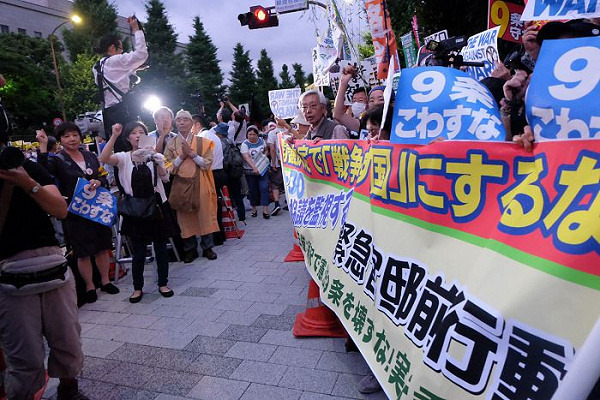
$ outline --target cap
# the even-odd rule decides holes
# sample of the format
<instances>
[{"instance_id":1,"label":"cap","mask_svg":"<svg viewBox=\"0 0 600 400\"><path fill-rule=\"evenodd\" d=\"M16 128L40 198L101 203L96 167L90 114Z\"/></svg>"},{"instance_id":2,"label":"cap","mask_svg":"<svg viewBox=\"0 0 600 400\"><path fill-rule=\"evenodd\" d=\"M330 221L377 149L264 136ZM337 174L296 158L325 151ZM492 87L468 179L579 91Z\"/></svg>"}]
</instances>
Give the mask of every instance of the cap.
<instances>
[{"instance_id":1,"label":"cap","mask_svg":"<svg viewBox=\"0 0 600 400\"><path fill-rule=\"evenodd\" d=\"M217 134L223 135L227 135L229 127L228 124L224 123L218 123L215 127L214 129Z\"/></svg>"}]
</instances>

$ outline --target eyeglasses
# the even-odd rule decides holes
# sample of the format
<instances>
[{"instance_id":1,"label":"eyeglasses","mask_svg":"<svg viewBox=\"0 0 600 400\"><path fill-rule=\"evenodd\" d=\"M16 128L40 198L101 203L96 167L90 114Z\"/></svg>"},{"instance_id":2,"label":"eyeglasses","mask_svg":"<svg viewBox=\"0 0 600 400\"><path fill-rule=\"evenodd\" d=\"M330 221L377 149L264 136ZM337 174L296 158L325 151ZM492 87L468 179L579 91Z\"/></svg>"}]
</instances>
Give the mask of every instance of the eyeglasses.
<instances>
[{"instance_id":1,"label":"eyeglasses","mask_svg":"<svg viewBox=\"0 0 600 400\"><path fill-rule=\"evenodd\" d=\"M318 103L311 103L313 104L305 105L301 105L301 107L300 107L302 111L306 111L310 109L311 110L316 110L321 105Z\"/></svg>"}]
</instances>

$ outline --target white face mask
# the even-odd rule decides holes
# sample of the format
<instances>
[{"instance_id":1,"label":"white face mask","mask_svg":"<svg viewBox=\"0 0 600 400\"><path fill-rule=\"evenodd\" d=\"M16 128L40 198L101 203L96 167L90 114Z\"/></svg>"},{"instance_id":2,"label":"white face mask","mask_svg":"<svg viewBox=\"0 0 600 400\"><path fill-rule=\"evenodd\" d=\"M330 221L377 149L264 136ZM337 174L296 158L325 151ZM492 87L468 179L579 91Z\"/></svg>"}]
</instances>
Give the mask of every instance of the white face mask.
<instances>
[{"instance_id":1,"label":"white face mask","mask_svg":"<svg viewBox=\"0 0 600 400\"><path fill-rule=\"evenodd\" d=\"M366 104L361 102L353 102L351 106L352 112L355 118L359 118L361 113L364 112L366 108Z\"/></svg>"}]
</instances>

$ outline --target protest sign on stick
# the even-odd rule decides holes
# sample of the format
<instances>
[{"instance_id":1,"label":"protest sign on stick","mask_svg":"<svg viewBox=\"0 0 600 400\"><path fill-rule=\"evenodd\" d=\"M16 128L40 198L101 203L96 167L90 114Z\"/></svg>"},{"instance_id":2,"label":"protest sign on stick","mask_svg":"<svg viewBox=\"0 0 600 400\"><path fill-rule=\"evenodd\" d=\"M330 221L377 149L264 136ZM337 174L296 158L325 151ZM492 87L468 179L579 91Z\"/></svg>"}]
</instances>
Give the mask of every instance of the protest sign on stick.
<instances>
[{"instance_id":1,"label":"protest sign on stick","mask_svg":"<svg viewBox=\"0 0 600 400\"><path fill-rule=\"evenodd\" d=\"M491 76L491 73L495 66L495 62L499 60L499 56L497 44L498 34L501 27L497 26L475 35L469 38L467 44L463 49L461 53L463 55L464 61L473 62L484 62L484 67L475 67L469 66L468 69L469 74L479 81L484 78Z\"/></svg>"},{"instance_id":2,"label":"protest sign on stick","mask_svg":"<svg viewBox=\"0 0 600 400\"><path fill-rule=\"evenodd\" d=\"M283 119L294 118L298 112L298 102L301 92L300 88L273 90L268 92L269 102L270 107L275 117Z\"/></svg>"},{"instance_id":3,"label":"protest sign on stick","mask_svg":"<svg viewBox=\"0 0 600 400\"><path fill-rule=\"evenodd\" d=\"M499 38L505 40L520 43L524 28L524 21L520 20L525 6L514 3L508 0L490 0L488 14L488 29L493 27L500 26Z\"/></svg>"}]
</instances>

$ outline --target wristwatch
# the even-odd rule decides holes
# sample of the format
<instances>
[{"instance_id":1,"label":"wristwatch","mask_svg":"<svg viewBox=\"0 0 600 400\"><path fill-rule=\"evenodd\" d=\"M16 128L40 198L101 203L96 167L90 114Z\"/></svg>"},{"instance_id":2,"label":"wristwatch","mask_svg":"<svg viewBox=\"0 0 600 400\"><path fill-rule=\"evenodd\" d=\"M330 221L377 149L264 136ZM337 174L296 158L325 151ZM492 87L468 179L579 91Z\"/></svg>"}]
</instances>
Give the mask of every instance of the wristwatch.
<instances>
[{"instance_id":1,"label":"wristwatch","mask_svg":"<svg viewBox=\"0 0 600 400\"><path fill-rule=\"evenodd\" d=\"M33 195L37 194L41 188L41 186L40 184L36 182L36 185L30 189L30 193Z\"/></svg>"}]
</instances>

